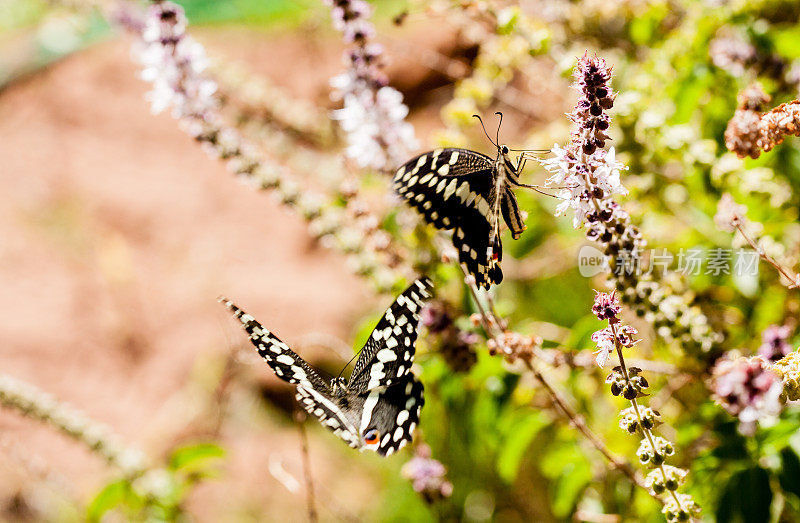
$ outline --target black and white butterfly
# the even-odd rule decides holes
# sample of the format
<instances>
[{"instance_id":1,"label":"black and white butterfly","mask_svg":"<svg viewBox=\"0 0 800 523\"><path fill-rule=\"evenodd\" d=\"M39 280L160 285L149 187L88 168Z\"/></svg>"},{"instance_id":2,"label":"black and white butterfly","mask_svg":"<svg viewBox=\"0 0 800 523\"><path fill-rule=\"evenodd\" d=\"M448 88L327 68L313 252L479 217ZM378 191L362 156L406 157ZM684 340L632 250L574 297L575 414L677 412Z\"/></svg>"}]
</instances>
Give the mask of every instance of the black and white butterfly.
<instances>
[{"instance_id":1,"label":"black and white butterfly","mask_svg":"<svg viewBox=\"0 0 800 523\"><path fill-rule=\"evenodd\" d=\"M516 240L526 228L512 187L537 188L519 183L519 175L526 161L534 151L524 151L514 164L509 155L509 147L492 142L498 148L495 160L479 152L457 148L437 149L417 156L398 169L393 177L393 188L430 223L439 229L454 230L452 239L460 260L481 287L487 288L502 281L503 275L499 263L502 259L502 245L499 232L501 215Z\"/></svg>"},{"instance_id":2,"label":"black and white butterfly","mask_svg":"<svg viewBox=\"0 0 800 523\"><path fill-rule=\"evenodd\" d=\"M408 287L385 312L362 349L349 379L336 378L328 382L304 360L252 317L224 298L220 299L243 325L256 349L279 378L297 386L296 397L305 410L352 447L361 450L373 450L384 456L390 455L410 442L424 403L423 387L411 371L421 310L426 300L431 297L432 284L428 278L421 278Z\"/></svg>"}]
</instances>

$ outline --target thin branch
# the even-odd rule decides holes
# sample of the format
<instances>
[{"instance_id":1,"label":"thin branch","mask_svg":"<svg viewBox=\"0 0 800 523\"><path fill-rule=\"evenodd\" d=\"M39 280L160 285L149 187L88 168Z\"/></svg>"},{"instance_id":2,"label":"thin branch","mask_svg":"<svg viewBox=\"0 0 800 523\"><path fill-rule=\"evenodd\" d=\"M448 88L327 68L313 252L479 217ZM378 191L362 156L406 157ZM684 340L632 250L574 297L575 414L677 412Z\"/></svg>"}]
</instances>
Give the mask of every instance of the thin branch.
<instances>
[{"instance_id":1,"label":"thin branch","mask_svg":"<svg viewBox=\"0 0 800 523\"><path fill-rule=\"evenodd\" d=\"M609 326L612 332L614 344L618 357L622 374L627 384L631 384L630 376L623 356L622 346L618 338L616 323L609 320ZM639 430L642 432L648 441L654 452L657 448L651 430L644 426L638 404L635 397L629 400L637 417ZM679 509L683 510L682 504L675 491L676 490L667 489L676 503ZM667 475L663 463L659 463L658 466L665 484L667 481Z\"/></svg>"},{"instance_id":2,"label":"thin branch","mask_svg":"<svg viewBox=\"0 0 800 523\"><path fill-rule=\"evenodd\" d=\"M315 523L318 521L318 517L315 498L313 480L311 473L310 460L308 448L308 440L304 422L305 420L305 415L299 412L296 417L300 434L301 446L301 451L303 466L303 473L306 487L307 505L308 517L310 522Z\"/></svg>"},{"instance_id":3,"label":"thin branch","mask_svg":"<svg viewBox=\"0 0 800 523\"><path fill-rule=\"evenodd\" d=\"M792 274L791 270L784 267L772 257L745 232L742 226L741 219L733 223L734 226L750 246L759 256L762 259L771 265L785 278L789 281L788 288L792 289L800 287L800 274Z\"/></svg>"},{"instance_id":4,"label":"thin branch","mask_svg":"<svg viewBox=\"0 0 800 523\"><path fill-rule=\"evenodd\" d=\"M534 362L534 354L521 358L528 369L549 395L552 401L570 422L615 468L623 473L636 485L644 489L648 494L653 495L646 487L642 478L628 462L613 454L603 440L590 429L583 418L574 410L563 396L545 377ZM489 337L503 343L502 336L507 330L498 326L504 325L493 312L490 316L479 297L479 292L473 278L466 272L462 264L458 263L459 267L465 275L465 279L478 308L482 323Z\"/></svg>"}]
</instances>

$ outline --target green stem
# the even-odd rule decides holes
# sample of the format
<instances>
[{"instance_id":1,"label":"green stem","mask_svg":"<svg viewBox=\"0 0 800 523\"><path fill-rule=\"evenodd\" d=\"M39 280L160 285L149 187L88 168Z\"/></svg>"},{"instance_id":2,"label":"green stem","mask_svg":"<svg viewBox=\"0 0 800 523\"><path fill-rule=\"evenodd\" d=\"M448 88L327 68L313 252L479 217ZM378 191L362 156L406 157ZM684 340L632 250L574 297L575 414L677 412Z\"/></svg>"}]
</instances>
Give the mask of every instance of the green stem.
<instances>
[{"instance_id":1,"label":"green stem","mask_svg":"<svg viewBox=\"0 0 800 523\"><path fill-rule=\"evenodd\" d=\"M615 322L609 320L609 326L612 332L615 347L618 357L623 376L627 384L632 386L630 381L630 377L626 366L622 351L622 347L617 337L617 330ZM637 417L638 425L639 429L648 441L653 451L657 450L651 430L646 428L643 424L637 401L634 397L630 402ZM679 509L683 510L680 500L674 490L667 489L676 503ZM666 472L662 462L657 465L662 475L662 478L666 486L667 479Z\"/></svg>"}]
</instances>

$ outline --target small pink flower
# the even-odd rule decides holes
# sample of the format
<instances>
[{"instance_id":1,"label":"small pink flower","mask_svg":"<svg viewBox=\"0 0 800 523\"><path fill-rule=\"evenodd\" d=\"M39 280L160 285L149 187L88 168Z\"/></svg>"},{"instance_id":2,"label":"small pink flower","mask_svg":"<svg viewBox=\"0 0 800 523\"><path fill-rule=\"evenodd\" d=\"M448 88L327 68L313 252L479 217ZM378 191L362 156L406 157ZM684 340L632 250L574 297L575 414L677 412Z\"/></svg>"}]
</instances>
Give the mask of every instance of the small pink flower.
<instances>
[{"instance_id":1,"label":"small pink flower","mask_svg":"<svg viewBox=\"0 0 800 523\"><path fill-rule=\"evenodd\" d=\"M780 326L776 325L770 325L762 334L762 344L758 350L758 354L770 361L776 361L781 359L792 351L792 346L787 342L792 332L791 328L787 325Z\"/></svg>"},{"instance_id":2,"label":"small pink flower","mask_svg":"<svg viewBox=\"0 0 800 523\"><path fill-rule=\"evenodd\" d=\"M448 497L452 494L453 488L452 484L446 480L446 469L442 463L434 459L430 455L430 448L424 444L420 444L417 451L417 455L403 465L401 472L402 476L411 481L413 487L416 492L420 493L430 501Z\"/></svg>"},{"instance_id":3,"label":"small pink flower","mask_svg":"<svg viewBox=\"0 0 800 523\"><path fill-rule=\"evenodd\" d=\"M595 300L591 311L601 320L608 320L611 322L615 322L618 320L617 315L621 312L621 307L619 301L615 295L615 292L610 293L596 292Z\"/></svg>"},{"instance_id":4,"label":"small pink flower","mask_svg":"<svg viewBox=\"0 0 800 523\"><path fill-rule=\"evenodd\" d=\"M770 369L768 363L761 357L743 358L745 357L732 358L727 355L717 361L712 371L712 381L711 386L715 401L732 415L737 416L743 425L741 429L747 432L754 430L754 423L759 420L777 415L781 409L779 397L783 387L780 377Z\"/></svg>"}]
</instances>

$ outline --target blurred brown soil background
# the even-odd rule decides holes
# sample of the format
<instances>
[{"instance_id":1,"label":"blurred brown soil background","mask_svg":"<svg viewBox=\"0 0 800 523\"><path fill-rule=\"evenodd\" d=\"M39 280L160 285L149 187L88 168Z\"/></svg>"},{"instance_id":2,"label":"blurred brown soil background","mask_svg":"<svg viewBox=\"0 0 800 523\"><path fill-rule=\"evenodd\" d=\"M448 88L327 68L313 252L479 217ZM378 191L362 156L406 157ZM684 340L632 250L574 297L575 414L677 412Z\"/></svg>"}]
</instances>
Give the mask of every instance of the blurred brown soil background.
<instances>
[{"instance_id":1,"label":"blurred brown soil background","mask_svg":"<svg viewBox=\"0 0 800 523\"><path fill-rule=\"evenodd\" d=\"M0 327L2 372L30 382L111 427L124 440L158 457L177 442L194 437L184 431L196 413L191 388L202 388L204 374L216 375L225 355L247 339L215 298L224 292L291 343L312 332L349 340L357 318L379 305L367 287L347 269L344 258L313 244L300 218L260 192L235 181L220 162L212 160L166 115L153 116L144 98L146 88L130 58L129 43L117 39L72 56L0 93L0 183L4 203L0 207ZM198 489L192 501L203 521L218 521L221 514L304 520L304 494L292 495L269 473L270 459L280 458L287 471L302 480L297 426L278 416L274 422L263 417L227 421L221 439L229 454L223 477ZM71 486L83 498L111 478L105 465L74 441L5 410L0 415L2 439L45 461L48 470ZM248 40L236 38L238 58L268 67L276 81L291 86L294 94L314 96L326 88L324 75L338 67L337 49L329 49L330 61L309 53L298 40L281 39L271 42L268 62L264 45L238 46ZM353 498L343 491L368 487L368 471L356 469L344 445L312 426L311 451L315 479L346 500ZM0 482L2 496L12 496L32 478L4 461ZM339 358L310 347L308 357ZM265 366L251 369L278 383ZM348 470L347 482L338 481L341 470ZM319 63L330 64L330 71L319 70Z\"/></svg>"},{"instance_id":2,"label":"blurred brown soil background","mask_svg":"<svg viewBox=\"0 0 800 523\"><path fill-rule=\"evenodd\" d=\"M30 382L111 427L125 441L159 459L177 443L193 441L216 431L218 421L204 419L225 360L238 346L242 355L252 356L244 335L215 298L225 293L293 346L310 334L330 335L350 343L358 318L387 306L347 269L345 258L315 245L300 218L264 194L236 181L219 161L210 160L167 114L152 116L144 96L147 89L130 57L130 42L118 38L76 54L0 91L0 239L0 357L2 372ZM227 519L305 521L304 491L292 493L269 471L279 465L302 482L298 428L278 409L268 417L254 394L226 390L231 406L218 438L229 453L222 476L197 489L189 501L191 511L201 522ZM328 106L328 78L341 70L341 43L319 35L284 35L217 29L200 33L213 55L234 58L296 95ZM6 411L0 411L0 441L42 460L54 478L67 484L77 499L86 499L114 475L99 458L55 431ZM379 502L374 456L354 457L351 450L317 426L309 426L312 468L322 504L344 506L355 515ZM422 138L437 126L439 103L447 100L446 81L407 57L392 64L392 81L421 105L412 118ZM21 519L18 493L41 484L25 468L0 460L0 519ZM253 356L240 366L286 399L292 392ZM343 363L330 349L309 346L302 355ZM436 48L427 29L417 30L417 43ZM435 31L446 48L448 34ZM338 517L322 508L323 520ZM558 104L539 103L552 113ZM514 123L503 125L511 139Z\"/></svg>"}]
</instances>

